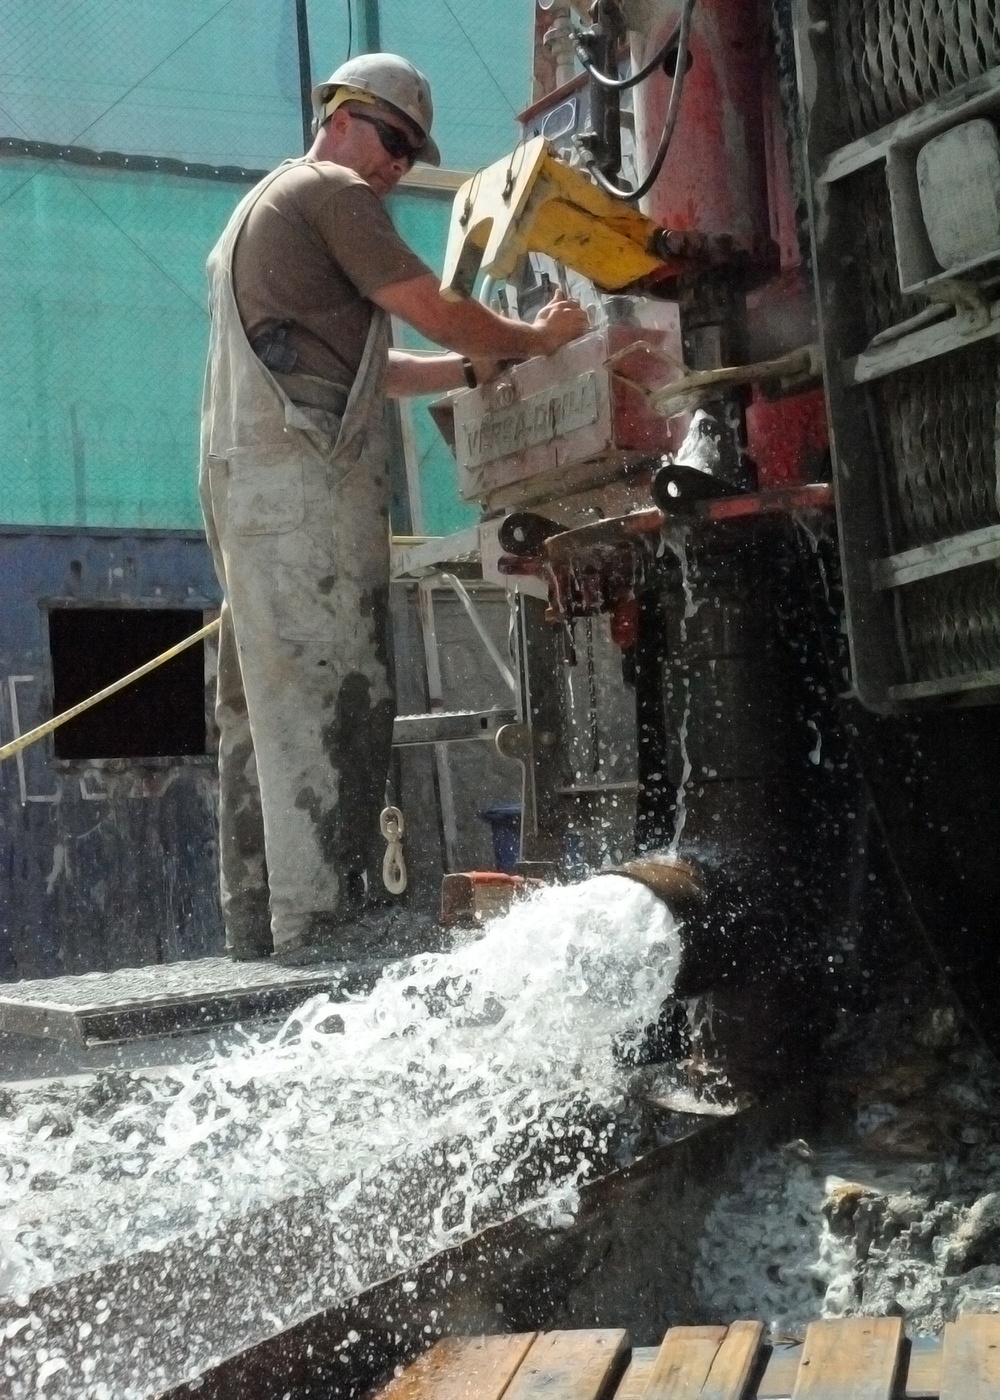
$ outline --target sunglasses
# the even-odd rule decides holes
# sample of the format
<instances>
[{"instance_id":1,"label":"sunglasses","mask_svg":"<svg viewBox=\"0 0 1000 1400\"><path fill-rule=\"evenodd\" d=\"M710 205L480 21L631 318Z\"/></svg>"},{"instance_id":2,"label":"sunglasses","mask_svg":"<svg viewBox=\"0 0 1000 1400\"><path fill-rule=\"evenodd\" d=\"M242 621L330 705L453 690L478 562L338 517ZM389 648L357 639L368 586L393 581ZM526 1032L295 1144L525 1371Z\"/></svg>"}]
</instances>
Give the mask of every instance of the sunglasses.
<instances>
[{"instance_id":1,"label":"sunglasses","mask_svg":"<svg viewBox=\"0 0 1000 1400\"><path fill-rule=\"evenodd\" d=\"M404 133L394 126L376 117L356 111L351 111L350 115L356 120L364 122L375 129L378 139L385 153L394 159L405 159L410 166L415 162L423 146L414 146Z\"/></svg>"}]
</instances>

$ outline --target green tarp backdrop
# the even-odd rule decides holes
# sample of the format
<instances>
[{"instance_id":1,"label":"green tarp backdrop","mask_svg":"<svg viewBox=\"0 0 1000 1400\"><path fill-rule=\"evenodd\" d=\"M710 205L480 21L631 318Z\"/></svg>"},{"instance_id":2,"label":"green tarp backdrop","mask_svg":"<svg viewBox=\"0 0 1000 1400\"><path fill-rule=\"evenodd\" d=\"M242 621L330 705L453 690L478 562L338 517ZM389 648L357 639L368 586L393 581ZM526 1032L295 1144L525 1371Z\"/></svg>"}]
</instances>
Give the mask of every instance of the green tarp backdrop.
<instances>
[{"instance_id":1,"label":"green tarp backdrop","mask_svg":"<svg viewBox=\"0 0 1000 1400\"><path fill-rule=\"evenodd\" d=\"M232 181L82 162L26 142L199 164L264 170L303 148L296 0L10 0L0 35L0 323L0 523L196 529L200 524L194 482L198 410L207 328L203 268L205 255L246 186ZM377 46L405 53L432 78L437 111L436 132L447 167L472 170L496 158L517 139L513 115L529 98L531 5L524 0L351 0L308 0L312 77L323 78L347 55L349 27L353 53ZM425 528L444 533L475 517L456 500L453 463L424 411L414 412ZM439 267L452 197L431 192L399 191L390 203L396 226L431 266Z\"/></svg>"}]
</instances>

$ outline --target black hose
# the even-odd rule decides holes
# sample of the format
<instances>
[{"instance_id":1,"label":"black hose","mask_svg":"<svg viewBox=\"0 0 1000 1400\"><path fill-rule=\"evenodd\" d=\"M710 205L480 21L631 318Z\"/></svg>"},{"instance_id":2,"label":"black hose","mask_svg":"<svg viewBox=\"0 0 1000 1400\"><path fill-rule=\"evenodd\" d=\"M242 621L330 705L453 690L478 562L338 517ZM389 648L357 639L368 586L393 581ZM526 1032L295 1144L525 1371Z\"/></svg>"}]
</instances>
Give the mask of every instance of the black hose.
<instances>
[{"instance_id":1,"label":"black hose","mask_svg":"<svg viewBox=\"0 0 1000 1400\"><path fill-rule=\"evenodd\" d=\"M613 77L602 72L591 62L586 45L578 37L575 45L577 54L583 67L589 76L602 86L615 91L625 91L636 85L652 74L677 46L679 30L679 25L651 59L637 71L623 78Z\"/></svg>"},{"instance_id":2,"label":"black hose","mask_svg":"<svg viewBox=\"0 0 1000 1400\"><path fill-rule=\"evenodd\" d=\"M613 183L593 164L588 165L588 171L598 185L614 198L623 201L639 199L649 192L659 175L669 149L676 125L689 53L690 30L695 0L685 0L677 33L677 58L672 88L663 130L655 156L647 174L640 184L631 189L619 187Z\"/></svg>"}]
</instances>

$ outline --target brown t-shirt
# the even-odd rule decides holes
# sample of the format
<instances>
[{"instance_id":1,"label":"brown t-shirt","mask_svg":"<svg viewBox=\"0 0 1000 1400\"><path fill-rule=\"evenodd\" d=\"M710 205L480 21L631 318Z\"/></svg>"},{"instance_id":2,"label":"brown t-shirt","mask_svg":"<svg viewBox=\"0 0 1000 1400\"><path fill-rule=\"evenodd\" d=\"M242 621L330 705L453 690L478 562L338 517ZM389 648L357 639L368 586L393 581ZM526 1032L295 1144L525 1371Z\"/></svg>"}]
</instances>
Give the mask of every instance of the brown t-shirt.
<instances>
[{"instance_id":1,"label":"brown t-shirt","mask_svg":"<svg viewBox=\"0 0 1000 1400\"><path fill-rule=\"evenodd\" d=\"M372 295L384 286L428 273L429 269L399 237L380 199L362 178L349 169L327 162L308 161L289 167L255 204L238 237L233 258L234 293L242 323L251 342L280 323L288 323L287 344L296 354L290 373L314 375L350 387L359 367L373 311Z\"/></svg>"}]
</instances>

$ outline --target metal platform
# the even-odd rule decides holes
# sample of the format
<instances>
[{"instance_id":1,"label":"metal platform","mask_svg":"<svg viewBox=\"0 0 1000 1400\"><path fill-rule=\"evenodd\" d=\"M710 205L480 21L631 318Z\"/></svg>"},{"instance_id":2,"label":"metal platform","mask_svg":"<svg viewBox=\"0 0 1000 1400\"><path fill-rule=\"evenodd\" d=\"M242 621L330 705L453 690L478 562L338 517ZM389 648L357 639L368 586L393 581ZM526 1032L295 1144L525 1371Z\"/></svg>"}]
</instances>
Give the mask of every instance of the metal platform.
<instances>
[{"instance_id":1,"label":"metal platform","mask_svg":"<svg viewBox=\"0 0 1000 1400\"><path fill-rule=\"evenodd\" d=\"M516 720L515 709L494 708L481 711L436 711L428 713L397 716L394 725L393 742L396 747L423 744L493 739L500 728Z\"/></svg>"},{"instance_id":2,"label":"metal platform","mask_svg":"<svg viewBox=\"0 0 1000 1400\"><path fill-rule=\"evenodd\" d=\"M28 980L0 986L0 1032L68 1041L88 1048L183 1032L202 1031L242 1021L283 1016L315 993L343 994L360 987L366 970L328 965L311 968L283 968L268 962L235 962L223 957L40 980Z\"/></svg>"},{"instance_id":3,"label":"metal platform","mask_svg":"<svg viewBox=\"0 0 1000 1400\"><path fill-rule=\"evenodd\" d=\"M763 1323L741 1320L729 1326L679 1326L668 1330L659 1348L630 1349L628 1333L619 1329L444 1338L379 1393L375 1400L451 1400L474 1395L480 1400L570 1400L708 1400L919 1400L993 1400L1000 1391L1000 1316L966 1315L945 1327L943 1340L906 1342L900 1318L855 1317L810 1323L804 1344L765 1343Z\"/></svg>"}]
</instances>

